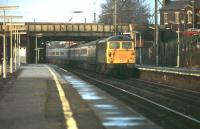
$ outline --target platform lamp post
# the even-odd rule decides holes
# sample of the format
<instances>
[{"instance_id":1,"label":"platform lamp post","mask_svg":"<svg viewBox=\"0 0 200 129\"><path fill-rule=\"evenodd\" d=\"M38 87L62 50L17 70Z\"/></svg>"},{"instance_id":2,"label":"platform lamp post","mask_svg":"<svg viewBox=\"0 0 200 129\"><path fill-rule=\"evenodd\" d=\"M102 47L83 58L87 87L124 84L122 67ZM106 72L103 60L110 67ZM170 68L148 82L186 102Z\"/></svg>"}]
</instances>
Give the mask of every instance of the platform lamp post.
<instances>
[{"instance_id":1,"label":"platform lamp post","mask_svg":"<svg viewBox=\"0 0 200 129\"><path fill-rule=\"evenodd\" d=\"M177 48L177 67L180 67L180 23L178 23L178 33L177 31L178 35L178 41L177 39L178 44L176 45L178 45Z\"/></svg>"},{"instance_id":2,"label":"platform lamp post","mask_svg":"<svg viewBox=\"0 0 200 129\"><path fill-rule=\"evenodd\" d=\"M9 26L10 36L10 73L13 73L13 31L15 31L15 26L13 29L14 24L12 24L14 18L15 19L21 19L24 17L20 16L5 16L6 17L5 18L10 20L10 24L6 24L6 27L8 25ZM1 18L5 17L3 16L1 16L0 17ZM16 39L15 40L16 42Z\"/></svg>"},{"instance_id":3,"label":"platform lamp post","mask_svg":"<svg viewBox=\"0 0 200 129\"><path fill-rule=\"evenodd\" d=\"M13 10L18 8L20 6L0 6L0 10L3 10L4 15L2 16L4 16L3 20L4 18L3 23L3 35L4 33L3 40L3 78L6 78L7 76L7 72L6 68L7 70L6 57L6 33L5 18L5 14L6 16L5 11L8 10Z\"/></svg>"},{"instance_id":4,"label":"platform lamp post","mask_svg":"<svg viewBox=\"0 0 200 129\"><path fill-rule=\"evenodd\" d=\"M169 23L173 24L177 24L177 63L176 67L180 67L180 22L176 23L173 21L169 21Z\"/></svg>"}]
</instances>

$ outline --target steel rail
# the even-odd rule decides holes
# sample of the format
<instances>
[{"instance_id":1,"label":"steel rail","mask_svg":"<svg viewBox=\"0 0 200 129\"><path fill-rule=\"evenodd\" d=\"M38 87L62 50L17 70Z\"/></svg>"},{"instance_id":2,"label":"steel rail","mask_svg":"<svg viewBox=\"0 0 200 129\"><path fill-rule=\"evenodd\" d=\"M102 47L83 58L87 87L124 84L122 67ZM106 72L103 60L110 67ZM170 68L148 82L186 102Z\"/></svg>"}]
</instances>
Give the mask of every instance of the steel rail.
<instances>
[{"instance_id":1,"label":"steel rail","mask_svg":"<svg viewBox=\"0 0 200 129\"><path fill-rule=\"evenodd\" d=\"M177 90L182 91L188 92L189 93L193 93L199 95L200 95L200 92L191 90L178 88L170 86L166 84L159 83L153 82L148 81L139 79L134 79L141 82L153 84L158 85L160 85L164 87Z\"/></svg>"},{"instance_id":2,"label":"steel rail","mask_svg":"<svg viewBox=\"0 0 200 129\"><path fill-rule=\"evenodd\" d=\"M200 120L194 118L184 114L180 112L176 111L172 109L162 105L151 100L146 98L133 93L118 87L113 86L112 84L106 83L91 77L86 75L82 75L82 73L81 76L83 76L89 79L93 80L97 82L111 87L120 91L124 92L128 94L136 97L142 99L142 100L157 106L173 113L185 118L190 120L196 123L200 124ZM66 72L69 72L67 71L62 68L59 68L62 70ZM80 75L80 73L74 72L79 75Z\"/></svg>"}]
</instances>

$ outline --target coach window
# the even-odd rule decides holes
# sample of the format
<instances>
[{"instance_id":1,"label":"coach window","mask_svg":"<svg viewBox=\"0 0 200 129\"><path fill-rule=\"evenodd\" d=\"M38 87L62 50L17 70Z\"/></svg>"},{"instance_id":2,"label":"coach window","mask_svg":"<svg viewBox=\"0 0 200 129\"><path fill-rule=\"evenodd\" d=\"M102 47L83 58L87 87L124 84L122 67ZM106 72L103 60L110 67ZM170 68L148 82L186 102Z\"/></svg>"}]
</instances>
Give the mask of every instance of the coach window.
<instances>
[{"instance_id":1,"label":"coach window","mask_svg":"<svg viewBox=\"0 0 200 129\"><path fill-rule=\"evenodd\" d=\"M81 54L87 54L87 49L82 49L81 52Z\"/></svg>"},{"instance_id":2,"label":"coach window","mask_svg":"<svg viewBox=\"0 0 200 129\"><path fill-rule=\"evenodd\" d=\"M119 49L120 47L120 43L118 42L110 42L109 48L112 49Z\"/></svg>"},{"instance_id":3,"label":"coach window","mask_svg":"<svg viewBox=\"0 0 200 129\"><path fill-rule=\"evenodd\" d=\"M130 42L122 42L122 48L124 49L128 49L132 48L132 43Z\"/></svg>"},{"instance_id":4,"label":"coach window","mask_svg":"<svg viewBox=\"0 0 200 129\"><path fill-rule=\"evenodd\" d=\"M64 55L64 52L61 52L60 55Z\"/></svg>"}]
</instances>

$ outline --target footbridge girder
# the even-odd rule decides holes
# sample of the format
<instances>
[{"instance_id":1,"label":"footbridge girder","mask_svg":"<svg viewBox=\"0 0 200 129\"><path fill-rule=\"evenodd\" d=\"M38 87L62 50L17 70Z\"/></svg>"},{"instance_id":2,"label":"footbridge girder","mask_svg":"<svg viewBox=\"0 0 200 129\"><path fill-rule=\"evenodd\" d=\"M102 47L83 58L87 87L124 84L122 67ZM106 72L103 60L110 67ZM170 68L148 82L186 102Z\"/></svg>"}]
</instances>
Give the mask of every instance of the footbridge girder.
<instances>
[{"instance_id":1,"label":"footbridge girder","mask_svg":"<svg viewBox=\"0 0 200 129\"><path fill-rule=\"evenodd\" d=\"M26 22L24 26L18 26L24 28L24 31L26 31L28 36L34 37L36 34L41 33L42 33L44 37L49 37L55 39L63 38L70 39L70 37L78 38L78 40L81 40L81 38L85 39L86 37L90 39L107 37L113 34L114 32L114 26L112 25L99 24L89 23L54 23L36 22ZM130 32L128 24L123 24L125 25L117 25L117 29L116 29L118 33L126 32ZM3 25L0 26L0 30L2 33L3 29ZM6 31L9 31L10 26L6 26Z\"/></svg>"}]
</instances>

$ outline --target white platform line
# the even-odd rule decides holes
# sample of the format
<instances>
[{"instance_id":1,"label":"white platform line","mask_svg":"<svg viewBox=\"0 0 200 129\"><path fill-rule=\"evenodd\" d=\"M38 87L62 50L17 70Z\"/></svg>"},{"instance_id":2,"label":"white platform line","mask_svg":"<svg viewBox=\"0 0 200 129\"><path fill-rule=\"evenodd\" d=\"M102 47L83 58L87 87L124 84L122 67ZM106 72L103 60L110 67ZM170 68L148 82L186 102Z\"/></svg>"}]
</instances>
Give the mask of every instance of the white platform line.
<instances>
[{"instance_id":1,"label":"white platform line","mask_svg":"<svg viewBox=\"0 0 200 129\"><path fill-rule=\"evenodd\" d=\"M137 68L139 69L149 71L154 71L166 73L177 74L182 75L193 76L200 77L200 74L196 73L189 73L177 71L173 71L160 69L150 68Z\"/></svg>"}]
</instances>

